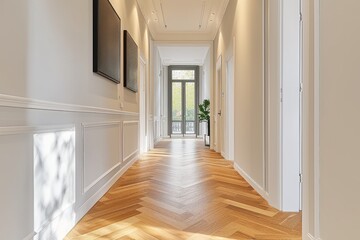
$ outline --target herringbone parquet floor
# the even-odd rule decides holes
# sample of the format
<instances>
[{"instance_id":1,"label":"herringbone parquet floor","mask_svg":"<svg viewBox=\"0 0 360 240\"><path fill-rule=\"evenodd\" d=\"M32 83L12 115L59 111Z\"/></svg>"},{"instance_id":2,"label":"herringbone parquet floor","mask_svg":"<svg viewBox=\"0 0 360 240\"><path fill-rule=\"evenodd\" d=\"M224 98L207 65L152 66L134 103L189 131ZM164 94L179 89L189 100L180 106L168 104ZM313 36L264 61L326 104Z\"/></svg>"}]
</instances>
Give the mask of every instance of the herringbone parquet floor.
<instances>
[{"instance_id":1,"label":"herringbone parquet floor","mask_svg":"<svg viewBox=\"0 0 360 240\"><path fill-rule=\"evenodd\" d=\"M118 239L164 239L168 240L179 239L272 239L278 240L293 239L301 239L301 214L291 213L282 213L270 207L233 168L230 162L226 161L218 154L203 147L203 142L198 140L190 140L176 139L163 141L158 144L157 148L144 156L121 177L104 197L91 209L66 238L67 240Z\"/></svg>"}]
</instances>

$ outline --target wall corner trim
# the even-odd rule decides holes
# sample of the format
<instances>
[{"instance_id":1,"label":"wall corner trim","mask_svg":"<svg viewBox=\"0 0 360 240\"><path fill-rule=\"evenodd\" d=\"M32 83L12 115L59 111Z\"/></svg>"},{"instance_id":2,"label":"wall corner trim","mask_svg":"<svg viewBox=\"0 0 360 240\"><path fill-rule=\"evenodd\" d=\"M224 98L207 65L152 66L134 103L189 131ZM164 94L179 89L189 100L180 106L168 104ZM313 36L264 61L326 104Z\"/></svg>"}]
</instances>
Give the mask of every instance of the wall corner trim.
<instances>
[{"instance_id":1,"label":"wall corner trim","mask_svg":"<svg viewBox=\"0 0 360 240\"><path fill-rule=\"evenodd\" d=\"M35 232L31 232L31 233L27 235L27 236L22 239L24 240L33 240L33 238L38 234Z\"/></svg>"},{"instance_id":2,"label":"wall corner trim","mask_svg":"<svg viewBox=\"0 0 360 240\"><path fill-rule=\"evenodd\" d=\"M321 238L317 237L319 238L315 238L312 234L308 233L307 236L306 236L308 240L321 240Z\"/></svg>"},{"instance_id":3,"label":"wall corner trim","mask_svg":"<svg viewBox=\"0 0 360 240\"><path fill-rule=\"evenodd\" d=\"M253 179L237 164L239 163L234 162L234 169L250 184L256 191L258 193L269 203L269 196L266 191L265 191L263 187L262 187Z\"/></svg>"},{"instance_id":4,"label":"wall corner trim","mask_svg":"<svg viewBox=\"0 0 360 240\"><path fill-rule=\"evenodd\" d=\"M74 226L78 223L83 216L94 206L99 199L104 196L104 195L113 185L138 159L138 155L136 155L119 171L100 189L91 197L78 209L76 211L76 220Z\"/></svg>"}]
</instances>

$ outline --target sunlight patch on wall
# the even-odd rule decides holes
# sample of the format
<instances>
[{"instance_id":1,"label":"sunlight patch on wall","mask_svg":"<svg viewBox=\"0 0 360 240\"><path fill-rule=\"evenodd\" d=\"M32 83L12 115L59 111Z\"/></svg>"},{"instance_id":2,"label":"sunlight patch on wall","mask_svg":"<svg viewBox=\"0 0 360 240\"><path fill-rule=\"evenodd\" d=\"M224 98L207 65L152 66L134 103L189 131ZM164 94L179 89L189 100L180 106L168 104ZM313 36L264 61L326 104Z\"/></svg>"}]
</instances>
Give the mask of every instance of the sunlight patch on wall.
<instances>
[{"instance_id":1,"label":"sunlight patch on wall","mask_svg":"<svg viewBox=\"0 0 360 240\"><path fill-rule=\"evenodd\" d=\"M75 130L50 133L46 133L34 134L34 225L34 230L37 234L35 239L62 239L75 222L75 215L73 207L75 200Z\"/></svg>"}]
</instances>

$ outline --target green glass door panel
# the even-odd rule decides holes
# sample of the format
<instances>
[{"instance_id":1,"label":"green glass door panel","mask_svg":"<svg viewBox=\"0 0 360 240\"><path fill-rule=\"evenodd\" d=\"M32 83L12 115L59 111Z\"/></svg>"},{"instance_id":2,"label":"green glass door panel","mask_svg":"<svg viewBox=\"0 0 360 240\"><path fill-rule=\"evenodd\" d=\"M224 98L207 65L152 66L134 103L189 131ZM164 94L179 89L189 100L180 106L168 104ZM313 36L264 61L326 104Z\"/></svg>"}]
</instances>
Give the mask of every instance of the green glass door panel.
<instances>
[{"instance_id":1,"label":"green glass door panel","mask_svg":"<svg viewBox=\"0 0 360 240\"><path fill-rule=\"evenodd\" d=\"M185 108L186 114L186 118L185 116L186 121L195 121L195 83L193 82L186 82L186 88L185 86L186 95Z\"/></svg>"},{"instance_id":2,"label":"green glass door panel","mask_svg":"<svg viewBox=\"0 0 360 240\"><path fill-rule=\"evenodd\" d=\"M182 83L180 82L173 82L172 85L172 120L175 121L182 121L183 119L182 112L183 114L182 107Z\"/></svg>"},{"instance_id":3,"label":"green glass door panel","mask_svg":"<svg viewBox=\"0 0 360 240\"><path fill-rule=\"evenodd\" d=\"M196 116L195 99L195 83L193 82L186 82L185 89L185 94L186 98L185 105L185 113L186 111L185 120L185 131L187 134L191 134L195 133L195 120Z\"/></svg>"}]
</instances>

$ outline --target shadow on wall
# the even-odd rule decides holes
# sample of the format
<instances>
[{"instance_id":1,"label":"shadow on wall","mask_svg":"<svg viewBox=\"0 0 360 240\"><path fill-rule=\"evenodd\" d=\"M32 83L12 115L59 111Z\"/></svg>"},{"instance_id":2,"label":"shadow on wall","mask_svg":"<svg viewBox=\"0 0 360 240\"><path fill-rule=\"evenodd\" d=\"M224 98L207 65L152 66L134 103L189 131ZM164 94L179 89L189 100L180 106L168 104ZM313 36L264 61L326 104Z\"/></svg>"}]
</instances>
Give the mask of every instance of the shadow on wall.
<instances>
[{"instance_id":1,"label":"shadow on wall","mask_svg":"<svg viewBox=\"0 0 360 240\"><path fill-rule=\"evenodd\" d=\"M34 134L34 230L37 234L34 239L62 239L71 228L75 222L75 213L73 207L75 200L75 131L62 131L62 132Z\"/></svg>"}]
</instances>

